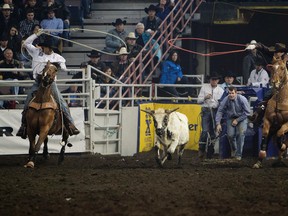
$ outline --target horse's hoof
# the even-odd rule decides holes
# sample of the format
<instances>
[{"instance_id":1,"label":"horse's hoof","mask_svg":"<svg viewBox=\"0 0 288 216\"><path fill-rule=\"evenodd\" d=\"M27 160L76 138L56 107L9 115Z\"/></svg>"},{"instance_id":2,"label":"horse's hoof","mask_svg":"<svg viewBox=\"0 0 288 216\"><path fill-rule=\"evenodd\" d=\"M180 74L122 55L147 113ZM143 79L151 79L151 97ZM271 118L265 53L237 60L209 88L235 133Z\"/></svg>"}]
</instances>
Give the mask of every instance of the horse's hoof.
<instances>
[{"instance_id":1,"label":"horse's hoof","mask_svg":"<svg viewBox=\"0 0 288 216\"><path fill-rule=\"evenodd\" d=\"M33 161L29 161L26 165L23 166L26 168L34 168L34 162Z\"/></svg>"},{"instance_id":2,"label":"horse's hoof","mask_svg":"<svg viewBox=\"0 0 288 216\"><path fill-rule=\"evenodd\" d=\"M172 160L172 154L168 152L167 154L167 158L168 160Z\"/></svg>"}]
</instances>

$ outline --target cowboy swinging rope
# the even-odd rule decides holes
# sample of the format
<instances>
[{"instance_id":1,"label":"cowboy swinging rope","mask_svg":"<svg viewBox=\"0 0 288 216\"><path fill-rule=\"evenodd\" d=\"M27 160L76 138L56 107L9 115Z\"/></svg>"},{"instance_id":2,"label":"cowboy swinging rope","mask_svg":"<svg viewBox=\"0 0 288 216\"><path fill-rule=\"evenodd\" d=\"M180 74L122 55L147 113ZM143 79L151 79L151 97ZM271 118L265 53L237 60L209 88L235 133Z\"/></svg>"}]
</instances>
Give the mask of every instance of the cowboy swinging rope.
<instances>
[{"instance_id":1,"label":"cowboy swinging rope","mask_svg":"<svg viewBox=\"0 0 288 216\"><path fill-rule=\"evenodd\" d=\"M247 45L241 44L226 42L212 40L200 38L178 38L176 39L170 39L168 42L168 44L176 49L177 49L194 54L204 56L209 56L207 57L222 55L234 53L244 52ZM177 46L174 44L173 43L178 40L180 41L184 40L201 41L206 42L219 44L226 45L236 46L240 47L244 47L244 49L235 50L218 52L204 53L197 52L192 50L190 50Z\"/></svg>"},{"instance_id":2,"label":"cowboy swinging rope","mask_svg":"<svg viewBox=\"0 0 288 216\"><path fill-rule=\"evenodd\" d=\"M60 36L52 35L51 32L70 31L87 31L100 33L105 35L109 35L120 40L123 44L127 50L127 46L124 40L121 38L115 35L106 32L90 29L72 28L70 29L65 29L61 30L55 29L41 29L42 32L43 30L43 34L50 36L76 44L80 46L85 47L89 49L97 51L103 54L114 56L119 56L119 54L117 53L111 53L103 51L104 50L97 49L79 42L61 37ZM28 61L32 60L24 54L23 45L21 48L21 53Z\"/></svg>"}]
</instances>

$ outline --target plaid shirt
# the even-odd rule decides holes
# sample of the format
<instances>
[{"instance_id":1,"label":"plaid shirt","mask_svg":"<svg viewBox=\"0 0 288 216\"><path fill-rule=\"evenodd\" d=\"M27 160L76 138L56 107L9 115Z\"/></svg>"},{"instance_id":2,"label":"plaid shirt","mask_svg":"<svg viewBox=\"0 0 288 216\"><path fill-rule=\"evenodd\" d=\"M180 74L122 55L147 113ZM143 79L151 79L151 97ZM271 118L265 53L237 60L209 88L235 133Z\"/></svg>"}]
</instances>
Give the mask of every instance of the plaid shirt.
<instances>
[{"instance_id":1,"label":"plaid shirt","mask_svg":"<svg viewBox=\"0 0 288 216\"><path fill-rule=\"evenodd\" d=\"M26 36L30 36L32 33L32 29L35 24L39 24L39 21L37 20L30 21L26 19L24 21L23 19L20 23L20 33L22 37Z\"/></svg>"}]
</instances>

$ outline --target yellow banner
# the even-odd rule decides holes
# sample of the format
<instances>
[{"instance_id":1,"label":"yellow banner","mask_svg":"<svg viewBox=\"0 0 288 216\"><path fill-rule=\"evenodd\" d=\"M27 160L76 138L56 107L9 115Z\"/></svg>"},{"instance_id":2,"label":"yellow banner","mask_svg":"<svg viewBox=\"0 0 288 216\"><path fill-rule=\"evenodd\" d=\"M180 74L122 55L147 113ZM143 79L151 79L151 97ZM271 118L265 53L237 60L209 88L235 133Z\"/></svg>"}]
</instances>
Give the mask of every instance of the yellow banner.
<instances>
[{"instance_id":1,"label":"yellow banner","mask_svg":"<svg viewBox=\"0 0 288 216\"><path fill-rule=\"evenodd\" d=\"M174 104L149 103L145 104L140 104L140 109L146 109L155 110L159 108L170 109L180 108L176 111L186 115L188 119L189 123L190 138L188 144L186 145L186 149L198 150L198 143L200 135L201 129L201 115L200 117L201 110L201 106L196 104ZM154 135L155 131L152 117L148 114L144 112L140 111L139 128L139 141L138 152L149 151L154 147Z\"/></svg>"}]
</instances>

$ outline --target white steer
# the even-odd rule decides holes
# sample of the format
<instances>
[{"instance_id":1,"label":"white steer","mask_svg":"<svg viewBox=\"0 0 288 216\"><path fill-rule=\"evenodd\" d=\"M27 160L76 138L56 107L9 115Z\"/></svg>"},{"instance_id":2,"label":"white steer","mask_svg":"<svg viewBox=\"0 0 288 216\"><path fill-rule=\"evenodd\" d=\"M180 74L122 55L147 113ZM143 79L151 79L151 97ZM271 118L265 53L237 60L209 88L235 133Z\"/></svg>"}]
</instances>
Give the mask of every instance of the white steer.
<instances>
[{"instance_id":1,"label":"white steer","mask_svg":"<svg viewBox=\"0 0 288 216\"><path fill-rule=\"evenodd\" d=\"M167 110L160 108L156 110L141 110L147 113L153 117L156 135L155 138L155 148L157 156L156 159L160 166L164 166L163 165L166 159L170 160L172 159L172 155L175 151L176 147L178 150L177 152L178 156L178 165L182 164L181 163L181 158L184 151L184 146L188 143L189 139L189 131L188 120L187 116L179 112L175 112L178 108L171 110ZM161 146L162 144L163 150L162 158L160 154Z\"/></svg>"}]
</instances>

